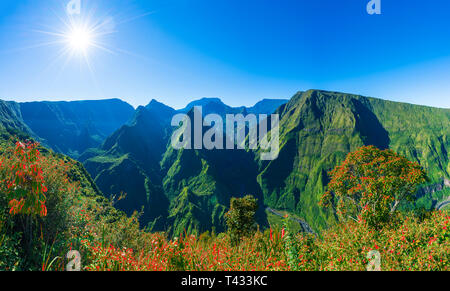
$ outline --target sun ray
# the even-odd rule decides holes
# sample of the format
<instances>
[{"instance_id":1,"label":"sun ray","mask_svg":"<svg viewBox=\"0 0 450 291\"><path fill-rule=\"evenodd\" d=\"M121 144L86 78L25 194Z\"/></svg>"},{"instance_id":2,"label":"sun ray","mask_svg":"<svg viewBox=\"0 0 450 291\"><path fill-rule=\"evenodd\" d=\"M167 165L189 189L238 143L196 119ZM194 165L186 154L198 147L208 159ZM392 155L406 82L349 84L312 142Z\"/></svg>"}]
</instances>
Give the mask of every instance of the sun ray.
<instances>
[{"instance_id":1,"label":"sun ray","mask_svg":"<svg viewBox=\"0 0 450 291\"><path fill-rule=\"evenodd\" d=\"M100 44L93 42L91 45L95 47L111 54L116 55L118 54L112 50L107 48L104 46L103 46Z\"/></svg>"},{"instance_id":2,"label":"sun ray","mask_svg":"<svg viewBox=\"0 0 450 291\"><path fill-rule=\"evenodd\" d=\"M60 45L64 43L62 40L54 40L56 41L52 41L40 43L37 44L24 47L20 47L15 49L0 51L0 53L12 53L33 49L49 46L56 45Z\"/></svg>"},{"instance_id":3,"label":"sun ray","mask_svg":"<svg viewBox=\"0 0 450 291\"><path fill-rule=\"evenodd\" d=\"M117 24L125 24L139 19L156 13L156 11L150 11L145 13L144 13L140 15L129 18L122 21Z\"/></svg>"},{"instance_id":4,"label":"sun ray","mask_svg":"<svg viewBox=\"0 0 450 291\"><path fill-rule=\"evenodd\" d=\"M32 32L35 32L48 35L52 36L63 37L64 37L64 33L54 32L50 31L38 30L32 30Z\"/></svg>"},{"instance_id":5,"label":"sun ray","mask_svg":"<svg viewBox=\"0 0 450 291\"><path fill-rule=\"evenodd\" d=\"M95 87L98 92L102 92L101 91L100 87L97 81L97 79L95 75L95 71L90 62L89 56L87 54L83 54L83 56L89 70L90 74L91 77Z\"/></svg>"},{"instance_id":6,"label":"sun ray","mask_svg":"<svg viewBox=\"0 0 450 291\"><path fill-rule=\"evenodd\" d=\"M65 58L67 61L68 59L66 56L71 53L70 52L67 48L61 48L58 52L56 56L57 57L54 57L50 63L48 63L42 71L42 73L44 73L58 63L61 59Z\"/></svg>"}]
</instances>

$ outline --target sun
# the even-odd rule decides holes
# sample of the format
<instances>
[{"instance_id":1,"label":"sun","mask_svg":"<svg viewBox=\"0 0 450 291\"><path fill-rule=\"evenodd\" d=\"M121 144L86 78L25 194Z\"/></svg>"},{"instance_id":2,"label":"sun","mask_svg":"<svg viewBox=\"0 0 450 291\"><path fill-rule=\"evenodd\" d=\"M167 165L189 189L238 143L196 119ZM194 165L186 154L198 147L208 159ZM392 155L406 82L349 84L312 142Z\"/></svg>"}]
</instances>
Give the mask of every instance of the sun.
<instances>
[{"instance_id":1,"label":"sun","mask_svg":"<svg viewBox=\"0 0 450 291\"><path fill-rule=\"evenodd\" d=\"M70 29L66 31L64 36L67 47L74 53L81 53L86 54L88 49L93 46L95 46L96 41L95 40L95 35L93 31L86 26L80 25L71 25Z\"/></svg>"},{"instance_id":2,"label":"sun","mask_svg":"<svg viewBox=\"0 0 450 291\"><path fill-rule=\"evenodd\" d=\"M90 46L91 47L94 43L94 41L92 32L85 28L81 27L74 27L67 33L67 37L66 35L68 45L73 51L78 52L86 52Z\"/></svg>"},{"instance_id":3,"label":"sun","mask_svg":"<svg viewBox=\"0 0 450 291\"><path fill-rule=\"evenodd\" d=\"M38 24L39 28L32 29L32 31L42 36L42 39L35 45L30 46L24 49L30 49L51 46L58 46L59 48L56 55L52 58L47 67L53 66L59 62L62 64L61 71L73 60L86 64L93 77L95 74L92 59L96 57L99 50L114 55L121 53L128 54L135 57L135 55L125 50L110 46L114 34L118 32L117 27L120 24L125 24L129 22L154 13L153 11L148 12L128 19L121 19L116 16L107 14L100 15L96 13L97 9L94 7L90 9L85 9L84 13L73 14L65 12L64 14L53 11L55 18L49 22Z\"/></svg>"}]
</instances>

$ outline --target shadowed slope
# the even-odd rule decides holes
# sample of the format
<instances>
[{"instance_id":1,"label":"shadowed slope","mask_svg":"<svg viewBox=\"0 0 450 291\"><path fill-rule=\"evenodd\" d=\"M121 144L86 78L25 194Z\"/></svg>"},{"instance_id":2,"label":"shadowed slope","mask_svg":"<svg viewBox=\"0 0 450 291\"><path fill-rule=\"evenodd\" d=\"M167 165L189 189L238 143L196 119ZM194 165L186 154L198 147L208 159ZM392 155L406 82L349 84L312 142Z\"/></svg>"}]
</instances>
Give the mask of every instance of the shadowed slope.
<instances>
[{"instance_id":1,"label":"shadowed slope","mask_svg":"<svg viewBox=\"0 0 450 291\"><path fill-rule=\"evenodd\" d=\"M108 136L127 122L132 115L134 111L132 106L118 99L113 99L109 100L84 101L66 102L37 102L21 103L20 106L21 113L25 122L36 135L45 140L50 147L56 151L78 158L86 149L99 146L104 140Z\"/></svg>"}]
</instances>

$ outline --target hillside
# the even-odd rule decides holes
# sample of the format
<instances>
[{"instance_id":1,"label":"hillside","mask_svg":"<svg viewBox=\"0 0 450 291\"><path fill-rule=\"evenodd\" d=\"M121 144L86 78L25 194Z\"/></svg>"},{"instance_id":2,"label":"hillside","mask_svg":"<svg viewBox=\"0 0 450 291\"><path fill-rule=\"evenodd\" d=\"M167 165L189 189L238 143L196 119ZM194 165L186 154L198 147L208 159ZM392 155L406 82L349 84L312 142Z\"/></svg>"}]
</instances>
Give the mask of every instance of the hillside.
<instances>
[{"instance_id":1,"label":"hillside","mask_svg":"<svg viewBox=\"0 0 450 291\"><path fill-rule=\"evenodd\" d=\"M348 94L312 90L296 94L287 105L278 109L281 115L280 128L280 155L277 160L267 163L260 163L261 174L257 178L262 188L266 205L274 208L292 211L302 217L316 229L323 228L334 222L333 213L325 212L318 206L318 202L328 182L327 172L343 161L347 153L363 145L374 145L382 149L390 148L411 160L419 162L429 173L433 183L440 183L444 177L450 177L449 158L450 110L394 102Z\"/></svg>"},{"instance_id":2,"label":"hillside","mask_svg":"<svg viewBox=\"0 0 450 291\"><path fill-rule=\"evenodd\" d=\"M19 108L25 124L50 147L56 151L77 158L88 148L98 147L104 140L107 137L128 121L131 117L134 111L132 106L118 99L112 99L110 100L84 101L64 102L36 102L20 103Z\"/></svg>"},{"instance_id":3,"label":"hillside","mask_svg":"<svg viewBox=\"0 0 450 291\"><path fill-rule=\"evenodd\" d=\"M417 193L417 206L446 209L450 189L448 160L450 110L399 103L349 94L312 90L296 94L288 103L279 107L281 148L279 158L273 161L259 161L259 151L175 150L168 143L173 129L170 125L171 117L178 112L154 100L148 105L137 109L133 118L107 138L100 147L89 149L80 158L86 167L68 157L39 146L42 157L39 162L45 180L46 202L45 215L41 213L31 237L12 213L6 195L1 195L0 228L0 270L61 270L65 268L64 256L70 246L79 249L86 260L85 270L351 270L363 270L366 266L366 251L380 248L386 270L448 270L448 212L431 212L423 215L419 212L397 213L400 218L378 232L370 231L365 224L352 221L332 227L336 221L333 213L317 205L328 181L327 172L343 161L347 153L363 145L373 144L380 148L391 148L423 166L432 180ZM224 217L232 197L241 197L252 193L258 200L258 211L255 218L263 231L241 241L241 247L235 248L227 234L215 235L226 230ZM0 146L6 163L2 165L2 175L19 175L8 163L15 148L25 145L7 140L14 136L39 139L23 121L18 103L0 101ZM123 192L128 195L111 203L101 196L119 195ZM174 260L174 248L189 259L185 261ZM299 257L292 257L286 250L292 247L299 251ZM208 258L200 264L191 264L196 257ZM284 239L280 227L284 223L288 234ZM158 247L148 248L148 241L157 241ZM175 236L189 244L178 244L178 240L169 240ZM293 242L293 235L301 231L315 234L299 234ZM203 235L183 237L185 232ZM238 258L244 258L244 262L231 265ZM216 257L216 248L220 249L221 258ZM289 213L288 223L281 217ZM142 216L132 214L143 209ZM169 239L163 234L157 231L167 231ZM127 216L116 208L126 211ZM340 260L347 255L349 260ZM48 261L55 256L54 263Z\"/></svg>"},{"instance_id":4,"label":"hillside","mask_svg":"<svg viewBox=\"0 0 450 291\"><path fill-rule=\"evenodd\" d=\"M257 168L252 154L245 152L229 152L230 157L221 152L199 151L175 151L170 145L170 139L173 129L170 124L173 116L177 113L191 113L193 106L202 106L204 115L212 113L222 115L244 113L250 110L257 114L276 111L276 105L286 102L282 100L275 101L269 100L260 102L258 106L250 109L244 107L236 108L225 105L219 98L204 98L191 103L185 108L177 111L154 100L148 105L137 109L132 122L124 126L107 138L100 149L91 149L80 157L102 191L107 195L127 194L126 199L118 202L117 206L129 214L144 207L144 214L141 218L142 224L149 224L152 230L167 230L178 233L188 230L197 230L201 232L214 228L218 231L224 231L223 215L228 207L231 196L242 196L245 192L257 195L261 192L256 182ZM258 217L261 225L266 225L265 212L261 210ZM229 161L238 161L235 165ZM262 196L260 200L261 206L263 202Z\"/></svg>"},{"instance_id":5,"label":"hillside","mask_svg":"<svg viewBox=\"0 0 450 291\"><path fill-rule=\"evenodd\" d=\"M0 199L0 271L62 271L66 270L103 271L271 271L367 270L367 253L377 249L382 259L381 270L448 270L450 255L449 249L448 212L430 212L424 218L411 213L406 214L396 213L391 222L376 231L363 221L342 223L333 228L321 232L320 236L295 233L303 227L303 223L293 214L289 220L278 218L285 213L267 209L271 228L251 233L240 238L237 246L229 232L219 234L207 232L198 235L189 235L189 231L207 226L208 212L205 203L209 197L193 193L187 187L173 202L180 206L174 208L169 219L177 227L189 226L185 233L174 230L178 237L171 239L164 233L148 232L140 228L136 214L129 218L114 208L112 203L100 196L101 194L81 164L63 155L54 153L33 143L16 143L0 140L1 168L2 181L10 181L2 184ZM31 192L32 185L25 180L15 179L11 182L9 178L20 177L22 173L13 169L19 165L39 170L31 178L42 186ZM46 196L37 208L22 208L24 201L31 201L42 193ZM82 258L81 264L72 265L65 259L73 254ZM17 187L5 187L9 183L17 183Z\"/></svg>"},{"instance_id":6,"label":"hillside","mask_svg":"<svg viewBox=\"0 0 450 291\"><path fill-rule=\"evenodd\" d=\"M23 120L19 104L13 102L9 102L0 100L0 133L3 140L9 139L8 138L13 135L16 135L24 137L29 137L36 136L32 132L30 128L27 126Z\"/></svg>"},{"instance_id":7,"label":"hillside","mask_svg":"<svg viewBox=\"0 0 450 291\"><path fill-rule=\"evenodd\" d=\"M126 193L126 198L118 202L117 206L128 214L132 214L136 210L140 211L143 206L146 211L141 219L146 223L151 222L161 216L166 217L168 202L162 191L162 177L159 163L162 155L166 149L170 132L168 126L175 110L153 100L148 106L138 108L130 123L122 127L105 140L100 150L92 152L84 163L86 168L90 173L99 187L108 196Z\"/></svg>"},{"instance_id":8,"label":"hillside","mask_svg":"<svg viewBox=\"0 0 450 291\"><path fill-rule=\"evenodd\" d=\"M430 209L440 200L447 196L445 187L439 188L445 178L450 177L449 158L449 129L450 110L399 103L355 95L315 90L297 93L287 104L283 104L276 110L280 115L280 154L277 160L266 162L259 161L259 151L222 151L174 150L169 143L171 133L170 118L178 112L154 100L148 106L138 108L131 123L124 126L110 136L99 149L92 149L84 154L81 159L101 190L108 196L127 192L127 198L117 203L118 207L129 214L144 207L144 214L140 221L155 230L168 230L178 233L185 229L202 231L213 228L219 231L224 229L223 215L229 205L230 197L251 194L259 198L261 209L270 208L291 213L306 221L316 232L335 223L334 214L317 206L328 182L328 172L344 159L347 153L363 145L374 145L381 149L390 148L425 167L431 178L431 184L418 193L419 205ZM253 110L263 110L255 113L264 113L264 102L252 108L233 108L214 98L205 98L191 103L180 112L190 113L194 106L203 106L203 114L215 113L223 116L227 114L247 113ZM268 225L266 213L262 210L257 216L261 226Z\"/></svg>"}]
</instances>

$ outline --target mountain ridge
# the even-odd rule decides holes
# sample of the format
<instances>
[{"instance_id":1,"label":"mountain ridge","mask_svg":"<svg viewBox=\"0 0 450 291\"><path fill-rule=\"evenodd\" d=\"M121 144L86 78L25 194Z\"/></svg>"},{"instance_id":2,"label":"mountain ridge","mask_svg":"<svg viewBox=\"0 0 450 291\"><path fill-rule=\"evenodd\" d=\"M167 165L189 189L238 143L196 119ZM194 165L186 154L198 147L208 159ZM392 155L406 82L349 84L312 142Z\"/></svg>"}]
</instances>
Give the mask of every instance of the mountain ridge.
<instances>
[{"instance_id":1,"label":"mountain ridge","mask_svg":"<svg viewBox=\"0 0 450 291\"><path fill-rule=\"evenodd\" d=\"M363 145L374 145L380 148L389 148L424 166L434 182L450 175L448 148L450 148L450 110L400 103L356 95L318 90L297 93L282 110L280 124L280 154L278 160L260 164L261 173L258 180L264 193L264 198L269 207L292 211L299 215L316 229L320 229L334 222L333 214L319 208L318 202L328 182L328 172L343 160L347 153ZM420 155L416 154L420 148Z\"/></svg>"},{"instance_id":2,"label":"mountain ridge","mask_svg":"<svg viewBox=\"0 0 450 291\"><path fill-rule=\"evenodd\" d=\"M174 129L171 125L171 117L178 113L191 114L193 106L202 105L204 114L217 113L221 115L241 113L246 114L245 107L233 108L224 104L219 98L205 98L191 102L184 110L176 110L153 99L146 107L139 107L136 111L132 121L108 137L103 144L100 151L86 157L83 162L104 193L111 194L112 189L118 189L129 194L130 199L137 199L147 208L152 207L149 199L154 196L159 204L155 208L159 210L157 214L144 215L143 223L151 225L154 230L163 230L168 228L173 232L177 232L184 228L196 228L200 231L204 231L213 226L217 230L223 230L224 223L223 218L228 202L231 197L226 191L231 191L234 196L240 195L239 191L226 189L231 189L227 182L222 180L219 169L215 166L221 162L220 155L208 152L175 151L169 146L171 134ZM119 177L109 179L105 177L116 175L123 162L127 163L129 171L133 171L141 180L135 183L140 184L145 181L145 188L135 186L127 181L121 181ZM205 213L179 209L186 207L194 209L200 205L207 208L212 222L205 226L197 223L197 216L205 217ZM130 214L135 209L122 205L121 209ZM258 188L254 180L252 185L244 186L253 189ZM135 151L143 145L147 145L145 151ZM253 158L243 157L239 158L252 163ZM202 178L210 181L208 186L202 184ZM125 141L130 143L129 147L119 146ZM177 199L182 192L185 197ZM258 217L265 216L262 211ZM174 221L178 225L171 227ZM193 218L188 220L184 215ZM266 106L264 110L271 110ZM180 183L179 178L185 181ZM265 223L262 218L261 224Z\"/></svg>"},{"instance_id":3,"label":"mountain ridge","mask_svg":"<svg viewBox=\"0 0 450 291\"><path fill-rule=\"evenodd\" d=\"M20 110L24 121L36 135L45 140L46 144L56 151L75 157L79 157L86 149L98 146L102 143L104 139L116 130L129 119L134 111L133 107L127 103L119 99L109 99L107 100L77 101L69 102L65 101L55 102L46 101L42 102L31 102L19 103Z\"/></svg>"},{"instance_id":4,"label":"mountain ridge","mask_svg":"<svg viewBox=\"0 0 450 291\"><path fill-rule=\"evenodd\" d=\"M430 175L433 192L419 191L417 205L431 208L446 195L446 184L439 186L450 178L450 109L445 109L322 90L298 91L287 103L281 101L262 100L252 107L230 107L218 99L201 99L189 104L206 103L204 114L249 114L253 108L257 111L267 111L263 106L258 108L258 104L270 104L273 112L280 114L280 157L273 161L259 161L260 149L253 151L238 151L174 150L170 145L170 136L174 129L170 124L171 116L180 112L153 99L148 105L137 107L129 119L119 126L96 147L87 150L79 158L103 193L108 196L127 192L127 198L118 202L118 207L129 214L144 207L142 222L153 230L166 230L175 235L183 229L200 232L212 229L219 231L224 230L224 217L230 198L251 194L257 197L263 212L267 207L292 213L308 223L317 232L335 223L334 214L319 207L317 203L328 182L327 172L343 160L347 153L363 145L374 145L380 148L389 148L424 166ZM16 131L39 138L22 118L21 105L15 102L5 103L0 103L0 120L6 136ZM264 213L258 213L258 222L261 226L268 225Z\"/></svg>"},{"instance_id":5,"label":"mountain ridge","mask_svg":"<svg viewBox=\"0 0 450 291\"><path fill-rule=\"evenodd\" d=\"M448 120L450 110L419 106L350 94L320 90L298 91L286 104L282 103L274 112L280 114L280 155L277 160L266 162L258 160L259 152L239 151L174 150L169 144L169 136L174 129L167 125L163 134L152 135L149 145L160 140L164 141L156 145L158 156L162 154L159 164L159 179L146 178L156 188L150 189L147 184L146 197L156 196L161 203L157 208L165 209L157 215L149 215L158 221L159 226L154 229L170 229L174 234L184 229L203 231L209 229L223 230L223 215L228 206L231 195L239 197L250 193L258 197L262 210L267 207L289 211L296 214L312 226L314 230L320 230L335 222L334 214L319 207L317 201L324 190L328 181L327 172L344 159L346 154L360 146L372 144L380 148L393 148L409 158L427 166L430 170L430 175L434 181L450 173L441 166L448 163L448 151L442 151L443 155L436 155L431 152L430 157L419 159L401 140L405 138L412 139L410 144L424 148L429 143L418 140L416 134L409 135L403 131L409 126L425 133L437 147L448 148L448 129L444 117ZM226 114L249 114L249 109L245 107L234 108L226 105L219 99L205 98L191 102L190 106L203 105L203 114L215 113L222 116ZM416 113L430 119L428 123L420 118L409 120ZM134 164L146 159L133 154ZM263 213L258 217L260 225L265 225L265 217ZM85 162L87 169L95 162L95 158ZM153 169L157 172L158 164L154 158ZM427 162L428 158L433 162L437 157L441 163ZM400 117L395 116L403 111L408 112ZM435 198L425 197L423 202ZM200 213L193 209L203 209ZM139 138L134 136L135 144ZM441 128L439 134L435 128ZM121 153L125 156L130 151ZM161 152L164 143L166 148Z\"/></svg>"}]
</instances>

